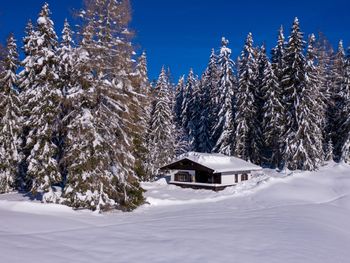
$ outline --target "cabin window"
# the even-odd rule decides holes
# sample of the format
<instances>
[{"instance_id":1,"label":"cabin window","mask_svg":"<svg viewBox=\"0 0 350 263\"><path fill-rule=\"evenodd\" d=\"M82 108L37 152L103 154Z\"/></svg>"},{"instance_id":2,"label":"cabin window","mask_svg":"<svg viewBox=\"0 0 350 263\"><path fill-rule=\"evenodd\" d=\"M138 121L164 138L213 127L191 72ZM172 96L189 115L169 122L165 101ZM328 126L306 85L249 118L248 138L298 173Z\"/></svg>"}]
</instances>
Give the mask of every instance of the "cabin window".
<instances>
[{"instance_id":1,"label":"cabin window","mask_svg":"<svg viewBox=\"0 0 350 263\"><path fill-rule=\"evenodd\" d=\"M187 172L178 172L180 173L176 173L175 176L175 181L180 182L192 182L192 176Z\"/></svg>"},{"instance_id":2,"label":"cabin window","mask_svg":"<svg viewBox=\"0 0 350 263\"><path fill-rule=\"evenodd\" d=\"M245 181L248 180L248 174L245 173L241 175L241 181Z\"/></svg>"}]
</instances>

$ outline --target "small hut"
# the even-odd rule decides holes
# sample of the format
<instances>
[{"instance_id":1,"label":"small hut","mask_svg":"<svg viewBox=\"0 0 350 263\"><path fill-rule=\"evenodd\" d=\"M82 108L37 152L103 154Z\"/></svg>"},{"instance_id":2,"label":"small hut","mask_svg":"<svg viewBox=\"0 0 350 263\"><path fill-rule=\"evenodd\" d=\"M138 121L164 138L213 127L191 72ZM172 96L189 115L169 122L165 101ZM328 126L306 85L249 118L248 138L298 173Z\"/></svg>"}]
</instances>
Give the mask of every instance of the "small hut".
<instances>
[{"instance_id":1,"label":"small hut","mask_svg":"<svg viewBox=\"0 0 350 263\"><path fill-rule=\"evenodd\" d=\"M227 156L222 154L214 154L204 153L190 152L180 156L180 157L171 163L161 168L161 171L169 173L171 176L170 183L184 187L200 188L211 189L216 191L221 190L229 186L233 186L240 182L248 180L255 174L261 173L262 168L258 166L236 157Z\"/></svg>"}]
</instances>

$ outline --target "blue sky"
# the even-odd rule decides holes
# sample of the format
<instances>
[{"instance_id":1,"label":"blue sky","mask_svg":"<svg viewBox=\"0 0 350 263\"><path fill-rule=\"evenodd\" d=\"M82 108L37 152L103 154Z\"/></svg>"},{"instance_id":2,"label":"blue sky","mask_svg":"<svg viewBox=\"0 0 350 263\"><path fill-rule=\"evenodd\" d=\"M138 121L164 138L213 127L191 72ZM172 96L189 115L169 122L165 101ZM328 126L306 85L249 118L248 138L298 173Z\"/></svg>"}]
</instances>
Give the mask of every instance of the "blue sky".
<instances>
[{"instance_id":1,"label":"blue sky","mask_svg":"<svg viewBox=\"0 0 350 263\"><path fill-rule=\"evenodd\" d=\"M346 46L350 45L350 22L349 15L350 1L342 0L322 1L308 0L278 1L269 0L261 1L256 0L246 1L214 0L132 0L133 14L132 28L138 33L135 41L139 51L145 50L148 55L150 79L156 78L162 65L169 66L173 74L175 82L180 75L186 74L192 66L197 74L201 74L207 64L211 48L219 49L221 36L226 36L230 41L230 46L233 51L233 57L237 57L241 50L247 33L252 31L256 46L266 42L268 50L275 45L278 28L283 25L287 36L295 15L299 18L302 30L306 36L312 32L322 31L335 46L341 38ZM40 0L13 0L11 1L2 1L0 13L0 37L3 42L9 32L13 31L18 39L21 39L26 22L31 17L34 21L44 1ZM73 10L81 7L82 0L47 0L51 8L57 32L61 31L64 17L70 18Z\"/></svg>"}]
</instances>

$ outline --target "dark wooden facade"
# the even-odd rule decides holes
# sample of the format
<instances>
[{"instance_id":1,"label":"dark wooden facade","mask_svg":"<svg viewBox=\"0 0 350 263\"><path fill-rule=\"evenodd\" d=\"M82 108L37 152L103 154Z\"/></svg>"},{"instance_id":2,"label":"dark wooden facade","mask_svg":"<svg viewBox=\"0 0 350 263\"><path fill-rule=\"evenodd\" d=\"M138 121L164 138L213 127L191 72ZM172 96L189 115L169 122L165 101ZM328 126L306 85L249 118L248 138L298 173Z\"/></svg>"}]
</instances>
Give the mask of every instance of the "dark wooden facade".
<instances>
[{"instance_id":1,"label":"dark wooden facade","mask_svg":"<svg viewBox=\"0 0 350 263\"><path fill-rule=\"evenodd\" d=\"M194 162L188 159L184 159L166 166L162 167L161 170L180 170L180 172L176 173L175 176L175 181L179 182L192 182L208 184L221 184L221 174L219 173L214 173L214 170L211 169L200 164ZM195 178L192 178L192 177L189 173L183 172L187 170L191 170L195 171Z\"/></svg>"}]
</instances>

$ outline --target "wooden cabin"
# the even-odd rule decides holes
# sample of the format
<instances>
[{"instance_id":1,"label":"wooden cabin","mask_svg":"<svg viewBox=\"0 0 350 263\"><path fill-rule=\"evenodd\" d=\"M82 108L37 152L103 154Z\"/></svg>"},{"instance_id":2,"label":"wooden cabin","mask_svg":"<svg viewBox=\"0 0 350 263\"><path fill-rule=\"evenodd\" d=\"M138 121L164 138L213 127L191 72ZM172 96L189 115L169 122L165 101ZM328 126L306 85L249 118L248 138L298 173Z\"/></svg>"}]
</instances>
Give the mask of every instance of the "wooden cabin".
<instances>
[{"instance_id":1,"label":"wooden cabin","mask_svg":"<svg viewBox=\"0 0 350 263\"><path fill-rule=\"evenodd\" d=\"M248 162L236 157L227 156L222 154L213 154L205 153L189 152L181 156L171 163L161 168L161 171L170 174L170 184L178 185L184 187L211 189L217 191L236 184L250 179L255 174L261 173L262 168L261 167Z\"/></svg>"}]
</instances>

